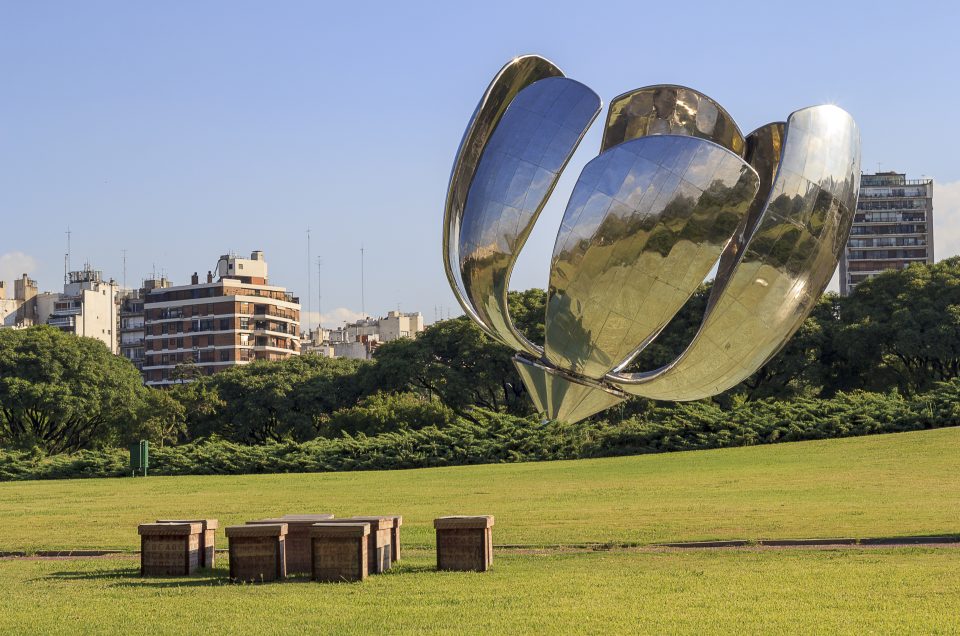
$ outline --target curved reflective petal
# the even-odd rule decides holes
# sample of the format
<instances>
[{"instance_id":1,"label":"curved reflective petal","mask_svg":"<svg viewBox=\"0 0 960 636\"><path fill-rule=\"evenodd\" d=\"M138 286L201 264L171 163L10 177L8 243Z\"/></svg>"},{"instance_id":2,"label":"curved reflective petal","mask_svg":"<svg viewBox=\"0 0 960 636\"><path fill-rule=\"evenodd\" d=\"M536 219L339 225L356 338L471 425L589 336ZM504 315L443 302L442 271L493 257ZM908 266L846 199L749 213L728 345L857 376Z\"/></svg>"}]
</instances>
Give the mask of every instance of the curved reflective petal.
<instances>
[{"instance_id":1,"label":"curved reflective petal","mask_svg":"<svg viewBox=\"0 0 960 636\"><path fill-rule=\"evenodd\" d=\"M465 292L459 269L453 265L459 262L458 254L460 229L467 195L482 154L508 106L521 90L539 80L549 77L563 77L562 71L547 59L535 55L528 55L515 58L505 65L494 78L475 109L459 146L452 170L446 200L443 227L443 259L445 271L452 290L467 315L487 333L496 336L480 318Z\"/></svg>"},{"instance_id":2,"label":"curved reflective petal","mask_svg":"<svg viewBox=\"0 0 960 636\"><path fill-rule=\"evenodd\" d=\"M766 207L767 196L771 189L779 164L782 152L782 144L786 123L776 122L763 126L747 135L745 156L748 163L757 171L760 181L758 193L744 218L743 222L731 242L721 256L715 278L716 282L728 280L732 269L739 260L745 246L754 233Z\"/></svg>"},{"instance_id":3,"label":"curved reflective petal","mask_svg":"<svg viewBox=\"0 0 960 636\"><path fill-rule=\"evenodd\" d=\"M506 110L484 149L468 191L461 221L458 246L460 270L464 291L480 319L496 337L510 347L539 355L539 349L520 334L509 318L507 299L509 278L518 255L561 172L600 109L600 98L584 85L566 78L552 77L538 81L519 92Z\"/></svg>"},{"instance_id":4,"label":"curved reflective petal","mask_svg":"<svg viewBox=\"0 0 960 636\"><path fill-rule=\"evenodd\" d=\"M657 399L692 400L715 395L741 382L774 356L804 320L834 273L851 225L859 187L860 157L859 131L849 114L836 106L818 106L794 112L788 120L778 169L758 225L726 278L716 280L708 312L694 341L673 363L653 372L627 375L609 374L607 380L629 393Z\"/></svg>"},{"instance_id":5,"label":"curved reflective petal","mask_svg":"<svg viewBox=\"0 0 960 636\"><path fill-rule=\"evenodd\" d=\"M717 102L705 95L687 87L675 85L655 85L634 90L616 97L610 104L601 147L601 152L626 141L650 135L665 134L677 134L703 138L718 144L740 156L744 155L745 141L733 118Z\"/></svg>"},{"instance_id":6,"label":"curved reflective petal","mask_svg":"<svg viewBox=\"0 0 960 636\"><path fill-rule=\"evenodd\" d=\"M598 380L653 339L700 285L743 220L757 192L759 176L743 159L717 144L691 136L659 135L630 140L601 154L584 168L571 196L554 249L546 311L545 357L552 365Z\"/></svg>"},{"instance_id":7,"label":"curved reflective petal","mask_svg":"<svg viewBox=\"0 0 960 636\"><path fill-rule=\"evenodd\" d=\"M518 354L513 357L514 364L535 405L540 413L546 413L550 419L574 422L616 405L630 396L608 385L578 377L529 359L522 354Z\"/></svg>"}]
</instances>

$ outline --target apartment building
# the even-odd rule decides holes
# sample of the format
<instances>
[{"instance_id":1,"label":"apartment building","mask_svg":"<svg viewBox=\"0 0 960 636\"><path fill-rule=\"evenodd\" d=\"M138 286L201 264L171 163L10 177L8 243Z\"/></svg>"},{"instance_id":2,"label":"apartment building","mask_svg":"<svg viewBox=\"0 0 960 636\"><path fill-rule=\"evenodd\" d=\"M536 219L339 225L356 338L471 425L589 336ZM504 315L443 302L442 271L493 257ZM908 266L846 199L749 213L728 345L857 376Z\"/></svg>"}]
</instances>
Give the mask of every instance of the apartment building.
<instances>
[{"instance_id":1,"label":"apartment building","mask_svg":"<svg viewBox=\"0 0 960 636\"><path fill-rule=\"evenodd\" d=\"M21 278L14 281L13 297L11 297L5 281L0 281L0 328L26 327L36 324L36 306L37 286L36 281L29 278L27 274L23 274Z\"/></svg>"},{"instance_id":2,"label":"apartment building","mask_svg":"<svg viewBox=\"0 0 960 636\"><path fill-rule=\"evenodd\" d=\"M119 353L117 336L118 312L116 300L118 285L114 280L104 281L100 270L93 270L88 263L83 270L70 272L62 294L47 293L37 294L31 299L35 308L34 316L30 318L36 324L44 323L56 327L62 331L84 337L95 338L105 343L112 353Z\"/></svg>"},{"instance_id":3,"label":"apartment building","mask_svg":"<svg viewBox=\"0 0 960 636\"><path fill-rule=\"evenodd\" d=\"M932 204L933 186L932 179L907 179L905 173L889 172L861 175L860 192L851 233L840 264L840 290L842 295L849 295L858 284L885 270L905 268L913 263L934 263L933 210Z\"/></svg>"},{"instance_id":4,"label":"apartment building","mask_svg":"<svg viewBox=\"0 0 960 636\"><path fill-rule=\"evenodd\" d=\"M11 327L16 326L17 311L22 303L18 302L16 298L7 298L7 289L5 285L5 281L0 281L0 327Z\"/></svg>"},{"instance_id":5,"label":"apartment building","mask_svg":"<svg viewBox=\"0 0 960 636\"><path fill-rule=\"evenodd\" d=\"M135 290L124 290L119 295L119 354L131 361L141 372L145 356L145 337L144 300L147 294L154 289L161 289L170 287L169 281L165 278L144 280L142 288Z\"/></svg>"},{"instance_id":6,"label":"apartment building","mask_svg":"<svg viewBox=\"0 0 960 636\"><path fill-rule=\"evenodd\" d=\"M175 369L186 363L205 375L256 360L281 360L300 353L299 331L300 301L284 288L268 285L268 267L262 252L256 251L247 259L231 255L220 256L217 266L217 281L209 271L203 284L194 273L190 285L164 287L150 290L144 296L144 360L142 370L146 385L161 386L181 381Z\"/></svg>"}]
</instances>

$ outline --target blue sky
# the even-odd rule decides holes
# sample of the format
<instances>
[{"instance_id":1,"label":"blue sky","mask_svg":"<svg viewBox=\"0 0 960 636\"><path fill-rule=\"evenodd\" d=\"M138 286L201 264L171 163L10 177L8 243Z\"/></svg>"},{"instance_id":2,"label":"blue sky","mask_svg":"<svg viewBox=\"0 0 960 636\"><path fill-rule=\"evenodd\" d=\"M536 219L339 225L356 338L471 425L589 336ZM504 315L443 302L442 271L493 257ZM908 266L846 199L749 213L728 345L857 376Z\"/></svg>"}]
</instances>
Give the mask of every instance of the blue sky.
<instances>
[{"instance_id":1,"label":"blue sky","mask_svg":"<svg viewBox=\"0 0 960 636\"><path fill-rule=\"evenodd\" d=\"M467 120L487 84L502 64L519 53L540 53L608 100L626 90L657 83L684 83L723 103L745 132L811 104L833 102L850 111L862 129L864 170L893 169L936 178L937 258L960 253L960 139L957 25L960 11L953 3L804 2L770 3L469 3L173 2L0 2L0 278L7 280L27 269L49 291L61 286L67 225L72 231L72 265L88 262L120 281L125 248L129 287L156 270L183 285L192 272L212 269L220 253L265 250L273 282L299 293L306 309L308 268L311 276L311 308L318 311L317 263L308 266L306 228L311 227L313 257L322 256L322 306L325 325L340 324L360 311L360 247L365 247L365 309L370 314L420 310L430 323L436 311L460 313L441 270L440 237L444 196L452 160ZM564 204L583 164L597 153L601 124L595 123L555 193L518 264L513 288L545 286L550 252Z\"/></svg>"}]
</instances>

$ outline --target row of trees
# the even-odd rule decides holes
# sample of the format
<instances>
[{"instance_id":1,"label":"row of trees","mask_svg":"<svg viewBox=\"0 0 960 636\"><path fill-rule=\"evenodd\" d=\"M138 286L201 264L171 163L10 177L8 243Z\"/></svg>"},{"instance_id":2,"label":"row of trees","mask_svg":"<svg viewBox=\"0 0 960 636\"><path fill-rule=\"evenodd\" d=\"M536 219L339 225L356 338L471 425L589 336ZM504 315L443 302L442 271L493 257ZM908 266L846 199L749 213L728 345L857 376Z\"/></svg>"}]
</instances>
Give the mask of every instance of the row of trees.
<instances>
[{"instance_id":1,"label":"row of trees","mask_svg":"<svg viewBox=\"0 0 960 636\"><path fill-rule=\"evenodd\" d=\"M437 322L416 339L403 339L381 345L373 361L332 360L306 355L279 362L257 362L205 377L188 365L177 370L183 382L166 391L143 387L138 373L125 359L113 356L97 341L64 335L55 329L0 330L0 447L37 448L50 453L123 444L141 437L175 445L216 436L248 445L288 439L297 441L448 426L460 419L477 423L476 408L521 417L532 416L532 405L511 361L512 352L490 340L466 318ZM743 383L710 401L715 408L730 409L750 401L830 398L840 392L859 390L912 396L929 390L935 383L960 376L960 259L949 259L933 266L921 265L883 274L861 285L848 299L826 294L806 322L778 356ZM711 289L707 284L694 295L660 336L632 365L638 370L653 369L671 360L693 338ZM517 325L534 341L543 341L544 291L532 290L510 294L510 310ZM635 398L617 409L594 417L612 424L670 406Z\"/></svg>"}]
</instances>

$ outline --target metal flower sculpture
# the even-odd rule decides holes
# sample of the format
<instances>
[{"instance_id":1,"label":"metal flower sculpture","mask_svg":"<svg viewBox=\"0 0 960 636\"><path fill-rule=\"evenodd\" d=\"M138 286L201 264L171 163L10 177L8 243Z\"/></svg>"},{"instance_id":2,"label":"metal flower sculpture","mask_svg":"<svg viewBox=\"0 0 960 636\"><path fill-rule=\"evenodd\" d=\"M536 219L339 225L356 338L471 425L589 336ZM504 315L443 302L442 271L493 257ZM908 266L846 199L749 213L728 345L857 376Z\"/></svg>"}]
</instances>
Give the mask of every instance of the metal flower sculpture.
<instances>
[{"instance_id":1,"label":"metal flower sculpture","mask_svg":"<svg viewBox=\"0 0 960 636\"><path fill-rule=\"evenodd\" d=\"M804 321L831 278L849 233L859 189L860 144L858 129L849 114L832 104L805 108L743 136L731 116L711 98L682 86L661 85L638 89L615 98L609 108L599 155L584 167L565 210L552 255L543 346L530 342L514 325L508 313L508 284L516 259L562 171L602 107L599 97L542 57L526 56L513 59L497 74L480 101L467 128L454 164L445 206L443 256L449 283L467 315L492 337L519 352L513 360L538 409L550 418L576 422L634 395L667 400L694 400L717 394L744 380L777 353ZM716 276L699 332L676 359L659 369L633 374L623 370L653 341L716 265Z\"/></svg>"}]
</instances>

